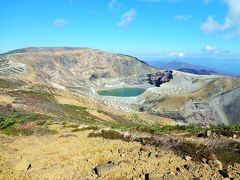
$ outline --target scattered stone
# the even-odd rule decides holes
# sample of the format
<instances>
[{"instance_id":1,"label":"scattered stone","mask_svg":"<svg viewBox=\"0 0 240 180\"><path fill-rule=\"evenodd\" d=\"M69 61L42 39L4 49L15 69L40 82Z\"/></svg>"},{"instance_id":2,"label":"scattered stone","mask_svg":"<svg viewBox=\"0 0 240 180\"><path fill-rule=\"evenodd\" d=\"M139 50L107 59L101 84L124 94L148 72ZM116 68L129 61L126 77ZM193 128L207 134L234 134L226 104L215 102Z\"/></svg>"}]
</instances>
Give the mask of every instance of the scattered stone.
<instances>
[{"instance_id":1,"label":"scattered stone","mask_svg":"<svg viewBox=\"0 0 240 180\"><path fill-rule=\"evenodd\" d=\"M106 163L108 164L102 164L98 165L93 169L94 171L99 177L104 175L108 174L108 173L113 166L114 168L114 164L110 163Z\"/></svg>"},{"instance_id":2,"label":"scattered stone","mask_svg":"<svg viewBox=\"0 0 240 180\"><path fill-rule=\"evenodd\" d=\"M186 169L189 171L195 171L199 169L199 166L195 165L197 164L192 163L190 164L185 164L184 167Z\"/></svg>"},{"instance_id":3,"label":"scattered stone","mask_svg":"<svg viewBox=\"0 0 240 180\"><path fill-rule=\"evenodd\" d=\"M84 129L89 127L89 125L82 124L77 127L79 130Z\"/></svg>"},{"instance_id":4,"label":"scattered stone","mask_svg":"<svg viewBox=\"0 0 240 180\"><path fill-rule=\"evenodd\" d=\"M229 178L229 174L225 171L223 170L219 170L219 173L225 178Z\"/></svg>"},{"instance_id":5,"label":"scattered stone","mask_svg":"<svg viewBox=\"0 0 240 180\"><path fill-rule=\"evenodd\" d=\"M240 163L234 163L233 166L235 168L240 168Z\"/></svg>"},{"instance_id":6,"label":"scattered stone","mask_svg":"<svg viewBox=\"0 0 240 180\"><path fill-rule=\"evenodd\" d=\"M189 156L185 156L184 160L185 159L188 163L189 162L193 159Z\"/></svg>"},{"instance_id":7,"label":"scattered stone","mask_svg":"<svg viewBox=\"0 0 240 180\"><path fill-rule=\"evenodd\" d=\"M151 180L159 180L162 176L160 173L156 172L151 172L153 173L146 174L145 179L149 178L147 179Z\"/></svg>"},{"instance_id":8,"label":"scattered stone","mask_svg":"<svg viewBox=\"0 0 240 180\"><path fill-rule=\"evenodd\" d=\"M33 165L29 164L27 170L29 170L32 166Z\"/></svg>"},{"instance_id":9,"label":"scattered stone","mask_svg":"<svg viewBox=\"0 0 240 180\"><path fill-rule=\"evenodd\" d=\"M200 177L194 177L194 179L192 180L200 180Z\"/></svg>"},{"instance_id":10,"label":"scattered stone","mask_svg":"<svg viewBox=\"0 0 240 180\"><path fill-rule=\"evenodd\" d=\"M149 158L153 158L157 156L155 152L150 152L148 155Z\"/></svg>"},{"instance_id":11,"label":"scattered stone","mask_svg":"<svg viewBox=\"0 0 240 180\"><path fill-rule=\"evenodd\" d=\"M233 136L233 139L237 139L237 135L235 133Z\"/></svg>"},{"instance_id":12,"label":"scattered stone","mask_svg":"<svg viewBox=\"0 0 240 180\"><path fill-rule=\"evenodd\" d=\"M202 138L206 138L211 136L212 135L212 131L211 130L207 130L203 132L202 132L197 135L197 137Z\"/></svg>"},{"instance_id":13,"label":"scattered stone","mask_svg":"<svg viewBox=\"0 0 240 180\"><path fill-rule=\"evenodd\" d=\"M124 151L121 147L119 150L118 148L118 153L121 154L125 153L124 152Z\"/></svg>"},{"instance_id":14,"label":"scattered stone","mask_svg":"<svg viewBox=\"0 0 240 180\"><path fill-rule=\"evenodd\" d=\"M180 167L176 167L176 170L177 172L181 172L182 171Z\"/></svg>"},{"instance_id":15,"label":"scattered stone","mask_svg":"<svg viewBox=\"0 0 240 180\"><path fill-rule=\"evenodd\" d=\"M207 137L210 137L212 133L212 131L211 130L207 130L206 133Z\"/></svg>"},{"instance_id":16,"label":"scattered stone","mask_svg":"<svg viewBox=\"0 0 240 180\"><path fill-rule=\"evenodd\" d=\"M218 160L209 160L209 162L208 162L211 167L211 168L219 170L222 170L223 168L223 167L222 163Z\"/></svg>"},{"instance_id":17,"label":"scattered stone","mask_svg":"<svg viewBox=\"0 0 240 180\"><path fill-rule=\"evenodd\" d=\"M203 163L207 163L207 159L206 158L202 158L202 161Z\"/></svg>"},{"instance_id":18,"label":"scattered stone","mask_svg":"<svg viewBox=\"0 0 240 180\"><path fill-rule=\"evenodd\" d=\"M164 176L162 180L177 180L177 176L176 176L172 174L168 174L164 175Z\"/></svg>"},{"instance_id":19,"label":"scattered stone","mask_svg":"<svg viewBox=\"0 0 240 180\"><path fill-rule=\"evenodd\" d=\"M142 146L140 149L140 151L148 152L149 150L149 148L145 146Z\"/></svg>"}]
</instances>

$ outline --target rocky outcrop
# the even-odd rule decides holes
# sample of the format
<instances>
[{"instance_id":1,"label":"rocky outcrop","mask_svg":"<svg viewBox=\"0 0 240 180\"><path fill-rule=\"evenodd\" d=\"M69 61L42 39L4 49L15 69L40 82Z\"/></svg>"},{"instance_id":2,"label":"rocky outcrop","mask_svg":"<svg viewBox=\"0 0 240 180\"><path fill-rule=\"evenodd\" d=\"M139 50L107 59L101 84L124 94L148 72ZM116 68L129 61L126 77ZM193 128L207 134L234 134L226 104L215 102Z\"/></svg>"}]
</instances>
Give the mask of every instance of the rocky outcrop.
<instances>
[{"instance_id":1,"label":"rocky outcrop","mask_svg":"<svg viewBox=\"0 0 240 180\"><path fill-rule=\"evenodd\" d=\"M222 120L223 121L227 122L230 124L235 124L240 123L240 108L239 104L240 100L240 86L238 86L226 92L225 92L213 97L210 101L210 103L215 110L220 116Z\"/></svg>"},{"instance_id":2,"label":"rocky outcrop","mask_svg":"<svg viewBox=\"0 0 240 180\"><path fill-rule=\"evenodd\" d=\"M173 79L173 74L172 76L173 71L169 70L168 70L164 72L158 72L154 74L147 74L148 80L147 78L148 83L157 87L160 87L161 84L168 82L172 79Z\"/></svg>"},{"instance_id":3,"label":"rocky outcrop","mask_svg":"<svg viewBox=\"0 0 240 180\"><path fill-rule=\"evenodd\" d=\"M17 75L26 71L27 70L27 66L25 64L21 63L16 63L9 61L6 57L2 56L0 56L0 76L10 76Z\"/></svg>"}]
</instances>

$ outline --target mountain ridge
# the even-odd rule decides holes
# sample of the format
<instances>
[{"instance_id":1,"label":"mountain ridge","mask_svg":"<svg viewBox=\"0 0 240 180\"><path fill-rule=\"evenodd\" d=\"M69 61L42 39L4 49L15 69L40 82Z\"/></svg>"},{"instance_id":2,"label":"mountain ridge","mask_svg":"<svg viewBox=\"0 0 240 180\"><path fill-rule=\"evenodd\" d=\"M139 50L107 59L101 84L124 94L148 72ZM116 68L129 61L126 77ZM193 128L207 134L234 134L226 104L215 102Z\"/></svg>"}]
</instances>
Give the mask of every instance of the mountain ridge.
<instances>
[{"instance_id":1,"label":"mountain ridge","mask_svg":"<svg viewBox=\"0 0 240 180\"><path fill-rule=\"evenodd\" d=\"M91 48L78 48L56 47L54 48L26 48L14 51L1 56L0 73L1 78L13 79L17 79L32 83L31 87L42 86L46 86L49 88L55 88L60 91L79 96L93 99L108 106L125 111L143 112L161 117L172 119L177 122L210 124L229 123L239 123L237 118L239 114L237 103L229 94L234 94L234 97L240 97L238 89L234 90L240 83L240 79L218 75L199 75L177 71L167 71L153 67L132 56L107 52ZM123 87L135 87L147 89L144 93L135 97L108 97L99 95L97 91L103 89L121 88ZM215 105L217 101L224 92L230 92L224 96L224 101L217 106ZM157 83L161 87L155 87Z\"/></svg>"}]
</instances>

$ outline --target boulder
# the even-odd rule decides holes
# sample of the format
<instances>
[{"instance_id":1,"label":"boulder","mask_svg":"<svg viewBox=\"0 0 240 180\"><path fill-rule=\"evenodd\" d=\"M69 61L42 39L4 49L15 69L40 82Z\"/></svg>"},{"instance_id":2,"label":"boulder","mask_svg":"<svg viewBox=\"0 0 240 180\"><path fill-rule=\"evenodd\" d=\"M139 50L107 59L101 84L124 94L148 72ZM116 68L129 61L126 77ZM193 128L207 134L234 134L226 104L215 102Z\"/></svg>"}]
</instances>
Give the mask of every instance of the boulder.
<instances>
[{"instance_id":1,"label":"boulder","mask_svg":"<svg viewBox=\"0 0 240 180\"><path fill-rule=\"evenodd\" d=\"M229 178L229 174L225 171L223 170L219 170L219 173L225 178Z\"/></svg>"},{"instance_id":2,"label":"boulder","mask_svg":"<svg viewBox=\"0 0 240 180\"><path fill-rule=\"evenodd\" d=\"M103 164L98 165L93 169L96 174L100 177L100 176L104 176L104 175L108 174L108 173L114 166L114 164L110 162L109 163Z\"/></svg>"},{"instance_id":3,"label":"boulder","mask_svg":"<svg viewBox=\"0 0 240 180\"><path fill-rule=\"evenodd\" d=\"M193 163L189 164L185 164L184 167L186 169L189 171L195 171L199 170L199 166Z\"/></svg>"},{"instance_id":4,"label":"boulder","mask_svg":"<svg viewBox=\"0 0 240 180\"><path fill-rule=\"evenodd\" d=\"M222 163L218 160L209 160L208 162L212 169L222 170L223 168L223 167Z\"/></svg>"},{"instance_id":5,"label":"boulder","mask_svg":"<svg viewBox=\"0 0 240 180\"><path fill-rule=\"evenodd\" d=\"M157 87L160 87L161 84L168 82L172 79L173 79L173 74L172 76L173 71L169 70L164 71L166 72L158 72L154 74L147 74L147 79L148 83Z\"/></svg>"}]
</instances>

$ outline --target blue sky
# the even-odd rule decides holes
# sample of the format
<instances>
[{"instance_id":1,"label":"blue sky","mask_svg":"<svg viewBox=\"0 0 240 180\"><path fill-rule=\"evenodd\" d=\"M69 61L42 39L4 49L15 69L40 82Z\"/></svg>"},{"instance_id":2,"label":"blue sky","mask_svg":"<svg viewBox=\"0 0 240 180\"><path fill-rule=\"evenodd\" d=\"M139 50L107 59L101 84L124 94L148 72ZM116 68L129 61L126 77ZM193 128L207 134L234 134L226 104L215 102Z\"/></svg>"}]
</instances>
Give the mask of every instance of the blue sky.
<instances>
[{"instance_id":1,"label":"blue sky","mask_svg":"<svg viewBox=\"0 0 240 180\"><path fill-rule=\"evenodd\" d=\"M0 14L0 53L19 48L37 46L65 46L92 47L110 51L118 52L146 57L202 57L227 58L238 58L240 54L240 0L1 0L0 5L1 9Z\"/></svg>"}]
</instances>

